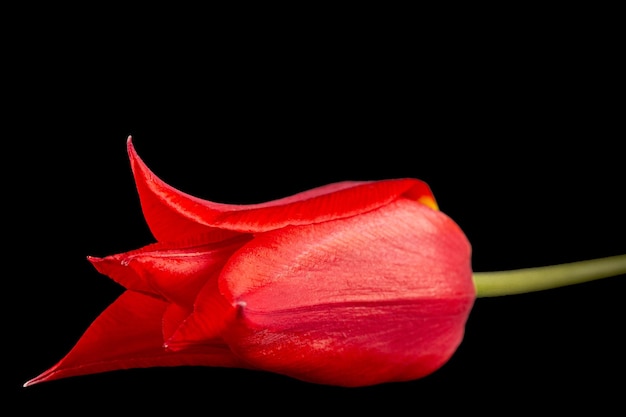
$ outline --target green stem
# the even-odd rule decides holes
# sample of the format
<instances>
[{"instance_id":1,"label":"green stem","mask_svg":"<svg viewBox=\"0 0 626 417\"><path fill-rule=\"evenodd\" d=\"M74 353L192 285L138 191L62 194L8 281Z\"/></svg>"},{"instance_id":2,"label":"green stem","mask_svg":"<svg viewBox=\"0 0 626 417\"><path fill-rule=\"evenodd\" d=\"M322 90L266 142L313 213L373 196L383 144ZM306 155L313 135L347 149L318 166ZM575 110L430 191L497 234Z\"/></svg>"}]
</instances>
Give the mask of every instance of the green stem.
<instances>
[{"instance_id":1,"label":"green stem","mask_svg":"<svg viewBox=\"0 0 626 417\"><path fill-rule=\"evenodd\" d=\"M473 277L478 297L490 297L519 294L550 289L626 274L626 255L621 255L556 265L505 271L483 272L474 272Z\"/></svg>"}]
</instances>

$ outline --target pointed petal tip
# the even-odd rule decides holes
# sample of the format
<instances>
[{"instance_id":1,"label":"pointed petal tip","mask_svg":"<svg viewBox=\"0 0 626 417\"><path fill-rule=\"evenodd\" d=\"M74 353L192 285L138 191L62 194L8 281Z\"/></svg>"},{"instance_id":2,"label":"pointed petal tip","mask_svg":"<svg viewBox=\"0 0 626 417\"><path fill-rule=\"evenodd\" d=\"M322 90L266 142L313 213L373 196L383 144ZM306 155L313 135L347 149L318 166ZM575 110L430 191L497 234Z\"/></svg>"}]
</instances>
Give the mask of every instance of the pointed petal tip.
<instances>
[{"instance_id":1,"label":"pointed petal tip","mask_svg":"<svg viewBox=\"0 0 626 417\"><path fill-rule=\"evenodd\" d=\"M22 386L24 388L32 386L43 382L49 379L50 371L47 371L25 382Z\"/></svg>"},{"instance_id":2,"label":"pointed petal tip","mask_svg":"<svg viewBox=\"0 0 626 417\"><path fill-rule=\"evenodd\" d=\"M127 142L127 154L129 158L130 162L135 178L135 183L139 182L138 180L139 176L151 175L151 172L144 163L137 152L132 141L132 136L129 135Z\"/></svg>"},{"instance_id":3,"label":"pointed petal tip","mask_svg":"<svg viewBox=\"0 0 626 417\"><path fill-rule=\"evenodd\" d=\"M110 268L111 263L111 259L109 258L104 258L92 256L86 256L87 259L96 270L100 273L108 276L109 275L109 271L106 267Z\"/></svg>"},{"instance_id":4,"label":"pointed petal tip","mask_svg":"<svg viewBox=\"0 0 626 417\"><path fill-rule=\"evenodd\" d=\"M131 155L135 154L135 151L134 146L132 140L132 135L129 135L127 138L126 142L127 150L128 154Z\"/></svg>"},{"instance_id":5,"label":"pointed petal tip","mask_svg":"<svg viewBox=\"0 0 626 417\"><path fill-rule=\"evenodd\" d=\"M106 259L99 257L91 256L87 256L86 258L88 262L90 262L93 266L97 266L97 265L102 263Z\"/></svg>"}]
</instances>

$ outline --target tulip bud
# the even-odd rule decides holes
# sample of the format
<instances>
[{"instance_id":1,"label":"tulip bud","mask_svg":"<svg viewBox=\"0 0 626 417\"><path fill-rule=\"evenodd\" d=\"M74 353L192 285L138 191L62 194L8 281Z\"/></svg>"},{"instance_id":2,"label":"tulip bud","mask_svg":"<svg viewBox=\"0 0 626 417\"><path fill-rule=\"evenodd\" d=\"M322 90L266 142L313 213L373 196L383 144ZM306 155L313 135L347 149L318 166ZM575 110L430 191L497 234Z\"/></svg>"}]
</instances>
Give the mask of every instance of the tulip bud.
<instances>
[{"instance_id":1,"label":"tulip bud","mask_svg":"<svg viewBox=\"0 0 626 417\"><path fill-rule=\"evenodd\" d=\"M465 325L476 296L471 267L471 247L460 227L438 209L429 187L420 180L410 179L334 183L267 203L248 205L220 204L190 196L166 184L153 174L136 154L129 137L128 150L143 212L157 243L125 253L90 260L99 271L124 286L127 290L93 322L71 351L58 364L26 384L126 368L187 365L237 367L273 372L315 383L345 386L361 386L422 378L445 365L462 341Z\"/></svg>"}]
</instances>

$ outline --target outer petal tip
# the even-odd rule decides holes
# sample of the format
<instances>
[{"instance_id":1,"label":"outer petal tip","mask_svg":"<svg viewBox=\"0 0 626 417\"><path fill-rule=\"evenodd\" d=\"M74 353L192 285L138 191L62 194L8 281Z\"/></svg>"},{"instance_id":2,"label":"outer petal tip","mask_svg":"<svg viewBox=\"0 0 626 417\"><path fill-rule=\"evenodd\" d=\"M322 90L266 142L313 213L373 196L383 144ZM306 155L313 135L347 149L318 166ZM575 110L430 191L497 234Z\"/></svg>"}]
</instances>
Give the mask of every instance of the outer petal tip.
<instances>
[{"instance_id":1,"label":"outer petal tip","mask_svg":"<svg viewBox=\"0 0 626 417\"><path fill-rule=\"evenodd\" d=\"M92 256L87 256L86 258L92 265L97 271L103 274L107 275L108 270L104 269L107 265L107 263L110 263L110 259Z\"/></svg>"},{"instance_id":2,"label":"outer petal tip","mask_svg":"<svg viewBox=\"0 0 626 417\"><path fill-rule=\"evenodd\" d=\"M138 159L138 156L133 144L132 139L133 139L131 135L129 135L126 141L127 153L131 160L131 162L134 160Z\"/></svg>"},{"instance_id":3,"label":"outer petal tip","mask_svg":"<svg viewBox=\"0 0 626 417\"><path fill-rule=\"evenodd\" d=\"M24 388L37 384L38 382L42 382L41 381L37 379L39 378L34 378L24 383L23 386Z\"/></svg>"},{"instance_id":4,"label":"outer petal tip","mask_svg":"<svg viewBox=\"0 0 626 417\"><path fill-rule=\"evenodd\" d=\"M48 369L48 370L33 378L25 382L23 385L24 388L32 386L40 383L45 382L51 379L50 377L54 374L54 371L55 367Z\"/></svg>"}]
</instances>

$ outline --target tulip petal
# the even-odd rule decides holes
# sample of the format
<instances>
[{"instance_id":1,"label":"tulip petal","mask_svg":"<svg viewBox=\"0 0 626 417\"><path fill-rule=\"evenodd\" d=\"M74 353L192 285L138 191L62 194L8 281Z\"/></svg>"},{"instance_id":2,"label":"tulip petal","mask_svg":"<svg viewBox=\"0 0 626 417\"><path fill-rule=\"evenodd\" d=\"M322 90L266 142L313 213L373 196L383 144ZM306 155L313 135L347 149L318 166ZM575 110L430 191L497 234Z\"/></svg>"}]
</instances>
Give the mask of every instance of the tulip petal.
<instances>
[{"instance_id":1,"label":"tulip petal","mask_svg":"<svg viewBox=\"0 0 626 417\"><path fill-rule=\"evenodd\" d=\"M72 376L84 375L123 369L165 366L212 366L237 367L243 365L223 342L217 339L196 349L176 352L169 352L164 349L161 328L161 319L168 304L155 298L131 291L126 291L94 321L70 352L53 367L27 382L25 386Z\"/></svg>"},{"instance_id":2,"label":"tulip petal","mask_svg":"<svg viewBox=\"0 0 626 417\"><path fill-rule=\"evenodd\" d=\"M124 253L108 256L104 258L88 257L90 261L99 272L108 276L128 289L144 293L191 308L198 292L213 275L215 280L222 267L234 251L251 239L250 235L240 235L220 242L190 246L181 243L173 244L156 243L139 249Z\"/></svg>"},{"instance_id":3,"label":"tulip petal","mask_svg":"<svg viewBox=\"0 0 626 417\"><path fill-rule=\"evenodd\" d=\"M189 316L193 312L192 308L171 303L168 306L164 313L162 320L162 326L163 340L166 341L170 339L180 326ZM167 347L165 342L163 347Z\"/></svg>"},{"instance_id":4,"label":"tulip petal","mask_svg":"<svg viewBox=\"0 0 626 417\"><path fill-rule=\"evenodd\" d=\"M237 305L231 305L218 290L218 280L216 276L215 279L209 279L199 293L195 303L193 312L180 324L165 342L167 348L174 351L187 348L194 345L200 345L204 344L206 340L210 340L220 336L227 326L234 318L237 312Z\"/></svg>"},{"instance_id":5,"label":"tulip petal","mask_svg":"<svg viewBox=\"0 0 626 417\"><path fill-rule=\"evenodd\" d=\"M254 240L240 249L223 268L219 283L221 293L230 296L230 303L244 301L258 309L269 311L278 307L291 309L330 303L391 300L430 297L469 296L474 294L470 264L471 246L459 226L443 213L406 199L401 199L377 210L357 216L309 226L290 227L258 235Z\"/></svg>"},{"instance_id":6,"label":"tulip petal","mask_svg":"<svg viewBox=\"0 0 626 417\"><path fill-rule=\"evenodd\" d=\"M197 234L223 234L224 230L251 233L263 232L280 228L290 225L304 225L357 215L380 207L402 196L436 208L436 204L430 189L426 183L416 179L399 179L375 181L346 181L323 186L287 197L265 203L246 205L237 205L217 203L198 198L178 190L162 181L145 165L136 153L130 136L127 142L128 152L145 219L156 239L160 241L176 240L182 236Z\"/></svg>"},{"instance_id":7,"label":"tulip petal","mask_svg":"<svg viewBox=\"0 0 626 417\"><path fill-rule=\"evenodd\" d=\"M308 382L350 387L365 386L382 383L414 380L428 375L440 368L450 359L462 341L467 310L472 306L469 299L428 300L385 303L368 302L321 305L317 308L274 311L270 313L246 308L244 312L246 321L232 328L226 339L233 346L233 350L248 362L268 371L282 374Z\"/></svg>"},{"instance_id":8,"label":"tulip petal","mask_svg":"<svg viewBox=\"0 0 626 417\"><path fill-rule=\"evenodd\" d=\"M461 229L446 215L410 200L400 199L382 208L357 216L310 226L291 227L262 234L235 254L225 267L219 281L220 290L232 305L241 305L235 325L223 336L237 354L254 366L313 382L352 386L419 378L437 369L450 357L462 339L465 324L475 297L470 261L471 247Z\"/></svg>"}]
</instances>

